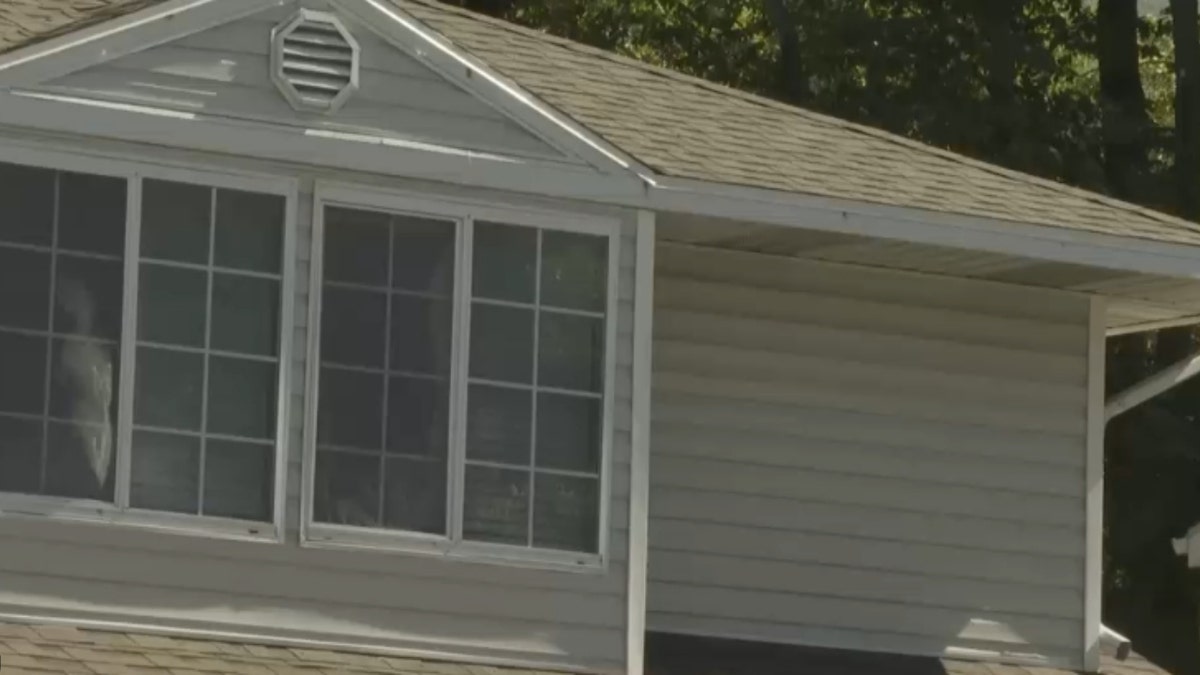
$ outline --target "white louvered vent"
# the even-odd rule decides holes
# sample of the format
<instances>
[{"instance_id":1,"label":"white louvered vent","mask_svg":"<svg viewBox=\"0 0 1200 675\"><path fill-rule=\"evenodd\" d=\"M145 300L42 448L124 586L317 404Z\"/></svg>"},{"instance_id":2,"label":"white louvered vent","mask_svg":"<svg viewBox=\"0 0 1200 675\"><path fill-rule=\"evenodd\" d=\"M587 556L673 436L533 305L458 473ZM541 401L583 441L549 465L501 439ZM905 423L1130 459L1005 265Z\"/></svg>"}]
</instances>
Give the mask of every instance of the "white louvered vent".
<instances>
[{"instance_id":1,"label":"white louvered vent","mask_svg":"<svg viewBox=\"0 0 1200 675\"><path fill-rule=\"evenodd\" d=\"M359 45L336 16L327 12L300 10L295 16L275 28L272 33L271 65L272 77L281 92L293 107L301 111L329 113L337 110L359 86Z\"/></svg>"}]
</instances>

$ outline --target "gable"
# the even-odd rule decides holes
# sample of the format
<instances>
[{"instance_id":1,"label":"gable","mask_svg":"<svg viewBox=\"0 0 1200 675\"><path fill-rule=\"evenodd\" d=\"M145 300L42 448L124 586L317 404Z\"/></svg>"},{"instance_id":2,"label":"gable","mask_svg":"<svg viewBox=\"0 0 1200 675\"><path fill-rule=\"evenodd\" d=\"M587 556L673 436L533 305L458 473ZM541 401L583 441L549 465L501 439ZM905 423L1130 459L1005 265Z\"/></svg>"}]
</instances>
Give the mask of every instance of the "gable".
<instances>
[{"instance_id":1,"label":"gable","mask_svg":"<svg viewBox=\"0 0 1200 675\"><path fill-rule=\"evenodd\" d=\"M462 149L526 158L564 160L568 155L471 92L453 82L331 2L286 2L278 7L70 73L33 88L37 92L141 106L224 119L248 121ZM304 8L334 12L360 47L359 87L337 111L328 113L297 112L271 80L270 50L272 30L294 16L302 3Z\"/></svg>"}]
</instances>

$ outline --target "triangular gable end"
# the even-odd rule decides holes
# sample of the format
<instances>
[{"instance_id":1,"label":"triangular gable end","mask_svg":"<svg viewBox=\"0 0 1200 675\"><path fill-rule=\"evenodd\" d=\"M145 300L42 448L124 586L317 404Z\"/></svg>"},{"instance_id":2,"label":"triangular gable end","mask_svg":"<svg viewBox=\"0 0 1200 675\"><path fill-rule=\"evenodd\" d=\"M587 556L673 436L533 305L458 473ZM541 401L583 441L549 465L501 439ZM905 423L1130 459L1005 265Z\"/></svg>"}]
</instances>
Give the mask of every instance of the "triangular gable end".
<instances>
[{"instance_id":1,"label":"triangular gable end","mask_svg":"<svg viewBox=\"0 0 1200 675\"><path fill-rule=\"evenodd\" d=\"M151 40L151 46L137 48L135 32L148 26L135 24L125 28L127 48L114 57L63 73L41 67L55 76L37 83L24 82L23 91L143 107L195 115L201 118L269 124L340 135L359 141L379 140L545 162L575 164L607 173L625 172L631 163L533 101L410 18L397 5L385 0L294 0L247 3L232 9L226 22L213 21L213 9L198 31ZM334 112L298 111L272 79L272 31L297 16L302 9L335 16L359 47L357 87ZM260 10L247 14L244 7L256 3ZM187 16L174 16L173 21L185 25ZM210 0L209 5L227 4L227 0Z\"/></svg>"}]
</instances>

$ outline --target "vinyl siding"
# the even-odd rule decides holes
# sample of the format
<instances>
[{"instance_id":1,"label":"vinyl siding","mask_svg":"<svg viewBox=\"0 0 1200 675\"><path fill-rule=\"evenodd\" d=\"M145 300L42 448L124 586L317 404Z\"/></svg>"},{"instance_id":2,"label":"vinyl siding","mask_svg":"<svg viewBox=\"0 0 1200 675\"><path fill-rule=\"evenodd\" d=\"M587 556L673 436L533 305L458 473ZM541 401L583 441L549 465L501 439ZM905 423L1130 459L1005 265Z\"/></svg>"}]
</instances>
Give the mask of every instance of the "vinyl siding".
<instances>
[{"instance_id":1,"label":"vinyl siding","mask_svg":"<svg viewBox=\"0 0 1200 675\"><path fill-rule=\"evenodd\" d=\"M565 159L563 153L515 122L345 14L338 14L361 46L360 87L340 110L331 115L301 114L293 110L271 81L269 59L271 29L292 16L296 9L293 3L73 73L39 87L41 91L227 118L419 142L523 157ZM326 9L323 2L305 1L306 8Z\"/></svg>"},{"instance_id":2,"label":"vinyl siding","mask_svg":"<svg viewBox=\"0 0 1200 675\"><path fill-rule=\"evenodd\" d=\"M625 657L631 422L631 382L635 228L633 213L623 216L619 266L616 383L612 456L609 560L604 571L558 571L391 553L304 548L299 541L306 360L309 262L312 249L312 180L305 177L299 203L296 304L290 399L291 411L287 463L286 536L283 544L223 540L39 519L0 518L0 614L90 620L218 632L227 635L308 640L409 651L420 654L612 672L623 670Z\"/></svg>"},{"instance_id":3,"label":"vinyl siding","mask_svg":"<svg viewBox=\"0 0 1200 675\"><path fill-rule=\"evenodd\" d=\"M1016 287L662 244L657 255L652 427L648 625L654 630L904 653L973 656L1079 665L1083 639L1084 485L1088 301L1077 296Z\"/></svg>"}]
</instances>

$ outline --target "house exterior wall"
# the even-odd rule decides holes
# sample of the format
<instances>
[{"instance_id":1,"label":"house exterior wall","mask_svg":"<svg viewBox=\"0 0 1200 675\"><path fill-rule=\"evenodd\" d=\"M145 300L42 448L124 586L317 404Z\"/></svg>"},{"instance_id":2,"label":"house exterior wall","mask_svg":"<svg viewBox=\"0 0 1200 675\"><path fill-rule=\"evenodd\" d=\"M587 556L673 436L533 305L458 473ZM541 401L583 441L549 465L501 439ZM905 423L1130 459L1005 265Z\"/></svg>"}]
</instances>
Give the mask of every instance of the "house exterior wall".
<instances>
[{"instance_id":1,"label":"house exterior wall","mask_svg":"<svg viewBox=\"0 0 1200 675\"><path fill-rule=\"evenodd\" d=\"M291 3L70 74L37 87L37 91L252 122L262 122L423 143L530 158L565 159L563 153L483 101L460 88L417 59L408 55L345 12L334 12L360 45L361 69L359 89L332 115L296 113L281 95L269 76L271 30L294 15L300 3ZM328 10L328 3L309 0L302 4L308 9Z\"/></svg>"},{"instance_id":2,"label":"house exterior wall","mask_svg":"<svg viewBox=\"0 0 1200 675\"><path fill-rule=\"evenodd\" d=\"M631 420L631 380L636 213L604 211L621 218L615 389L610 467L609 544L604 569L569 571L390 552L307 547L300 542L302 470L309 293L314 181L332 174L255 163L254 171L268 170L300 179L297 220L296 277L289 431L287 452L286 535L281 543L171 534L137 528L9 515L0 518L0 617L99 622L111 626L134 626L256 639L375 647L417 654L609 672L625 669ZM419 185L337 172L340 181L420 191L428 196L508 199L508 203L526 203L492 193ZM237 161L122 145L126 155L165 165ZM87 140L64 141L63 148L90 148Z\"/></svg>"},{"instance_id":3,"label":"house exterior wall","mask_svg":"<svg viewBox=\"0 0 1200 675\"><path fill-rule=\"evenodd\" d=\"M1080 296L1017 287L817 263L659 243L656 266L649 553L648 630L917 654L946 654L1080 665L1084 636L1085 460L1089 300Z\"/></svg>"}]
</instances>

